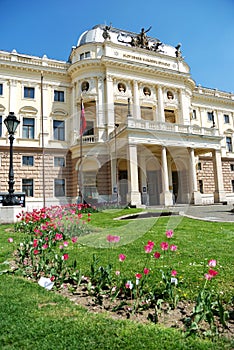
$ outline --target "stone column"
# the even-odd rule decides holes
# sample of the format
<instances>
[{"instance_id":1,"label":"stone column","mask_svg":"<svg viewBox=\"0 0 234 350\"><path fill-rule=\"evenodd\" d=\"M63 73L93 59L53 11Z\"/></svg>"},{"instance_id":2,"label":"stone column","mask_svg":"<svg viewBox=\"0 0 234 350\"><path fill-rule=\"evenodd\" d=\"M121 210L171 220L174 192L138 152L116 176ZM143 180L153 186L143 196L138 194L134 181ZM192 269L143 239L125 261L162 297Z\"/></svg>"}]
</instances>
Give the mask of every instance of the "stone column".
<instances>
[{"instance_id":1,"label":"stone column","mask_svg":"<svg viewBox=\"0 0 234 350\"><path fill-rule=\"evenodd\" d=\"M172 205L173 203L172 197L172 193L169 190L169 180L168 173L167 154L166 147L164 146L162 146L162 152L161 156L162 160L162 183L163 191L160 195L160 204L167 206Z\"/></svg>"},{"instance_id":2,"label":"stone column","mask_svg":"<svg viewBox=\"0 0 234 350\"><path fill-rule=\"evenodd\" d=\"M118 191L117 174L117 162L116 155L115 153L111 153L111 175L112 193L112 200L116 200L118 197Z\"/></svg>"},{"instance_id":3,"label":"stone column","mask_svg":"<svg viewBox=\"0 0 234 350\"><path fill-rule=\"evenodd\" d=\"M16 115L17 113L16 103L17 101L16 97L17 95L17 81L15 80L10 80L9 83L9 112L15 112ZM21 95L19 96L22 96L22 91L20 93ZM21 85L21 91L22 89L22 83Z\"/></svg>"},{"instance_id":4,"label":"stone column","mask_svg":"<svg viewBox=\"0 0 234 350\"><path fill-rule=\"evenodd\" d=\"M105 140L105 119L104 100L104 81L102 77L99 77L97 81L98 98L97 107L97 119L98 141L103 140ZM112 90L113 88L113 83L112 85Z\"/></svg>"},{"instance_id":5,"label":"stone column","mask_svg":"<svg viewBox=\"0 0 234 350\"><path fill-rule=\"evenodd\" d=\"M185 90L180 90L179 93L180 98L181 112L181 119L179 122L179 123L187 125L191 124L190 123L190 100L188 95Z\"/></svg>"},{"instance_id":6,"label":"stone column","mask_svg":"<svg viewBox=\"0 0 234 350\"><path fill-rule=\"evenodd\" d=\"M114 108L113 89L113 80L112 76L108 75L107 74L106 81L106 125L107 123L108 134L112 131L114 130L115 119L114 116Z\"/></svg>"},{"instance_id":7,"label":"stone column","mask_svg":"<svg viewBox=\"0 0 234 350\"><path fill-rule=\"evenodd\" d=\"M167 159L168 173L169 189L170 192L172 196L173 201L173 205L175 203L173 191L173 185L172 172L172 168L171 166L172 160L171 156L167 155Z\"/></svg>"},{"instance_id":8,"label":"stone column","mask_svg":"<svg viewBox=\"0 0 234 350\"><path fill-rule=\"evenodd\" d=\"M135 81L133 83L133 118L140 119L141 117L140 103L139 98L139 88L138 83L139 82Z\"/></svg>"},{"instance_id":9,"label":"stone column","mask_svg":"<svg viewBox=\"0 0 234 350\"><path fill-rule=\"evenodd\" d=\"M44 145L45 147L49 145L48 144L50 137L50 126L48 117L47 113L49 109L48 107L50 103L49 104L48 98L49 94L48 93L48 84L45 83L44 78L43 80L42 89L43 89L42 93L43 99L43 127ZM41 126L42 128L42 122L40 117L40 124L37 126L39 130L34 130L37 132L35 133L40 133L40 143L42 146L42 131ZM40 95L41 93L41 83L39 89ZM42 111L40 111L41 116L42 118Z\"/></svg>"},{"instance_id":10,"label":"stone column","mask_svg":"<svg viewBox=\"0 0 234 350\"><path fill-rule=\"evenodd\" d=\"M140 181L142 200L142 204L147 205L148 205L148 200L147 183L147 178L146 161L144 153L140 153L139 156L139 163L140 177Z\"/></svg>"},{"instance_id":11,"label":"stone column","mask_svg":"<svg viewBox=\"0 0 234 350\"><path fill-rule=\"evenodd\" d=\"M163 97L162 87L159 84L157 91L158 108L158 114L157 112L158 121L165 122L164 106Z\"/></svg>"},{"instance_id":12,"label":"stone column","mask_svg":"<svg viewBox=\"0 0 234 350\"><path fill-rule=\"evenodd\" d=\"M222 166L221 155L221 151L219 150L214 150L213 153L213 167L215 187L214 197L214 201L215 203L224 202L226 201L226 194L224 190L223 179Z\"/></svg>"},{"instance_id":13,"label":"stone column","mask_svg":"<svg viewBox=\"0 0 234 350\"><path fill-rule=\"evenodd\" d=\"M127 195L127 201L132 205L140 206L141 204L141 196L139 191L138 176L138 169L137 150L137 146L133 144L129 144L128 147L128 163L129 169L128 173L129 187L130 190Z\"/></svg>"},{"instance_id":14,"label":"stone column","mask_svg":"<svg viewBox=\"0 0 234 350\"><path fill-rule=\"evenodd\" d=\"M196 170L195 157L194 153L194 149L190 148L192 149L189 149L190 157L190 165L189 170L190 182L191 200L193 204L197 205L201 205L202 203L202 198L201 194L198 190L197 183Z\"/></svg>"}]
</instances>

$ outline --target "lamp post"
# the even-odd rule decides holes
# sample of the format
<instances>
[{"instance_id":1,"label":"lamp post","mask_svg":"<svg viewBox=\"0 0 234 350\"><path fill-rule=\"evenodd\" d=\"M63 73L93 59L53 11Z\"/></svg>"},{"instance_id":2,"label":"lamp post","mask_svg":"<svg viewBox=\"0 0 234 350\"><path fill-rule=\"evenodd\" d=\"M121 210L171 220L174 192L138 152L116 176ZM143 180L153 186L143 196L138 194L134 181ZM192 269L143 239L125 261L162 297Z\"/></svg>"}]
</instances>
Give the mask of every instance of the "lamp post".
<instances>
[{"instance_id":1,"label":"lamp post","mask_svg":"<svg viewBox=\"0 0 234 350\"><path fill-rule=\"evenodd\" d=\"M10 155L9 176L9 180L8 182L9 186L8 193L4 199L3 202L3 206L7 206L20 205L19 200L15 197L14 192L14 181L13 160L13 146L14 136L13 136L20 122L16 117L14 113L15 112L10 112L6 119L5 118L4 122L7 128L9 134L10 146Z\"/></svg>"}]
</instances>

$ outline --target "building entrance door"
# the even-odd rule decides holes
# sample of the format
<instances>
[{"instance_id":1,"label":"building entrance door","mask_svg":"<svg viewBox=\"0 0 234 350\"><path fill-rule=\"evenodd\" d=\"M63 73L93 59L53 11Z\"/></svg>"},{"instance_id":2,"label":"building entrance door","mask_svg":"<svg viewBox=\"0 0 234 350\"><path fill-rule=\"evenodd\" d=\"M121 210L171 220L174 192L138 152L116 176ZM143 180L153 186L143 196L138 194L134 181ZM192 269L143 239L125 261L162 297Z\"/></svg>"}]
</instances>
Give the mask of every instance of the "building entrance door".
<instances>
[{"instance_id":1,"label":"building entrance door","mask_svg":"<svg viewBox=\"0 0 234 350\"><path fill-rule=\"evenodd\" d=\"M173 190L174 200L176 204L178 197L179 186L178 181L178 173L177 171L173 171L172 174L172 178Z\"/></svg>"},{"instance_id":2,"label":"building entrance door","mask_svg":"<svg viewBox=\"0 0 234 350\"><path fill-rule=\"evenodd\" d=\"M161 172L158 170L154 170L150 171L147 171L148 190L149 200L149 205L159 205L160 203L161 182Z\"/></svg>"},{"instance_id":3,"label":"building entrance door","mask_svg":"<svg viewBox=\"0 0 234 350\"><path fill-rule=\"evenodd\" d=\"M119 170L119 186L120 202L122 205L126 205L127 203L128 184L128 175L127 170Z\"/></svg>"}]
</instances>

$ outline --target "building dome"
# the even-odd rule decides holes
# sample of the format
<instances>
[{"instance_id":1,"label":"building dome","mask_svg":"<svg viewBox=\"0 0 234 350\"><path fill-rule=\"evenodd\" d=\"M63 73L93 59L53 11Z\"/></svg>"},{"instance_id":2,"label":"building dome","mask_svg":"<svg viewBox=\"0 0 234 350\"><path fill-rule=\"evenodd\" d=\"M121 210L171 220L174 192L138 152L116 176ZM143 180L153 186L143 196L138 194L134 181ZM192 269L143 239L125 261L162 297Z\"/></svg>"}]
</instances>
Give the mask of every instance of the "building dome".
<instances>
[{"instance_id":1,"label":"building dome","mask_svg":"<svg viewBox=\"0 0 234 350\"><path fill-rule=\"evenodd\" d=\"M103 42L104 40L103 36L102 35L104 26L102 25L98 25L89 30L88 30L81 34L78 40L77 45L78 46L84 45L84 44L96 42Z\"/></svg>"}]
</instances>

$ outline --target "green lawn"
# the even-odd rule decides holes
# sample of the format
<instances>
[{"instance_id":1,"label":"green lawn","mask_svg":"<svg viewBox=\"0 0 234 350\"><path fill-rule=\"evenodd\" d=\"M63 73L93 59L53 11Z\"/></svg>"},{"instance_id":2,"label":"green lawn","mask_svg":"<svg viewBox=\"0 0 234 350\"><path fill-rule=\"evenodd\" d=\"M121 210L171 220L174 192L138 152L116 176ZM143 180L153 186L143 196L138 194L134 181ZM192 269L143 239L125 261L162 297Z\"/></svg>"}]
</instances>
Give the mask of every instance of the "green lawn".
<instances>
[{"instance_id":1,"label":"green lawn","mask_svg":"<svg viewBox=\"0 0 234 350\"><path fill-rule=\"evenodd\" d=\"M12 349L87 349L213 349L232 349L232 345L226 341L221 339L213 342L191 337L187 338L178 330L168 329L152 324L140 324L129 321L117 321L110 318L106 315L93 314L55 293L46 291L37 284L17 276L0 274L0 349ZM144 246L151 239L159 251L159 243L165 240L165 229L174 229L173 244L177 245L178 249L172 257L170 262L177 271L181 284L180 298L193 299L204 282L204 273L208 259L217 259L217 269L219 273L214 281L214 286L222 295L224 300L230 304L233 300L233 283L234 279L233 262L233 224L211 223L177 217L165 217L157 219L144 219L132 222L112 220L114 217L134 212L137 210L128 210L118 211L110 210L105 212L92 214L91 226L94 232L79 238L79 244L74 245L69 248L70 259L76 258L80 269L85 274L89 274L92 257L94 253L100 258L100 264L104 265L110 262L119 267L118 256L121 252L127 256L122 266L123 272L130 277L145 268L146 258ZM8 268L8 261L12 259L12 254L17 245L24 238L24 233L15 233L12 226L2 226L0 230L0 271ZM121 236L120 244L112 249L106 242L106 234L115 234ZM152 269L160 269L167 261L162 259L155 261L146 261ZM14 237L14 243L7 243L8 237Z\"/></svg>"}]
</instances>

